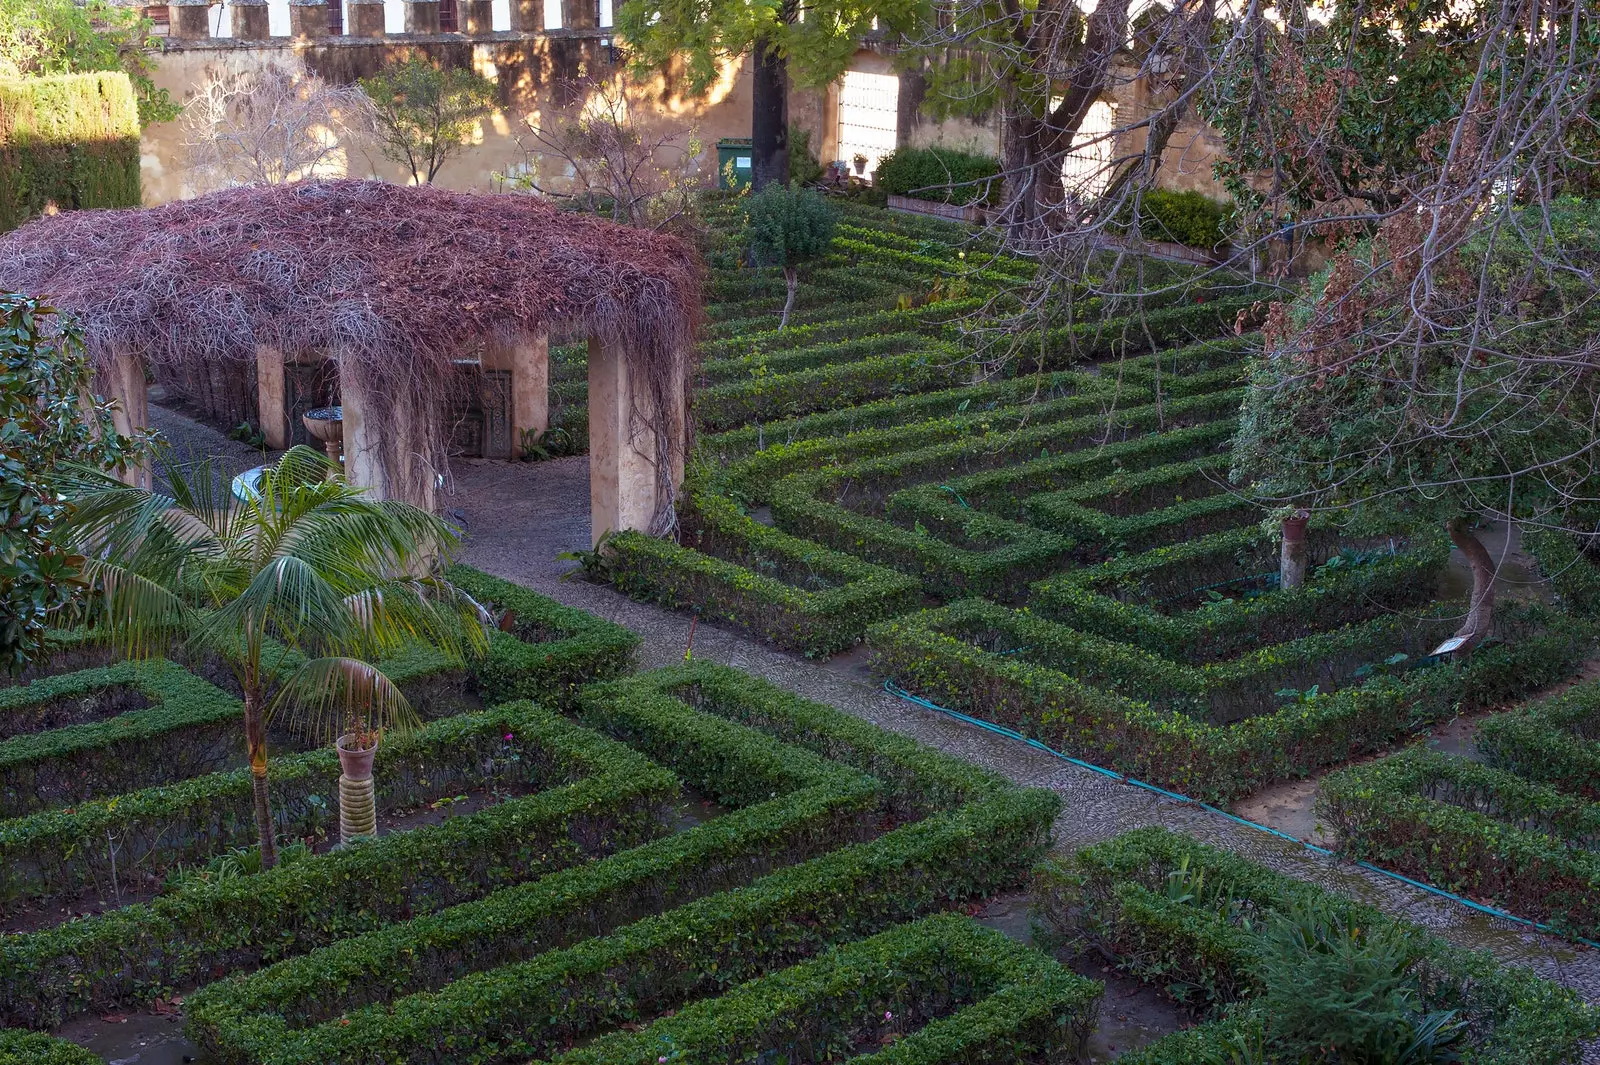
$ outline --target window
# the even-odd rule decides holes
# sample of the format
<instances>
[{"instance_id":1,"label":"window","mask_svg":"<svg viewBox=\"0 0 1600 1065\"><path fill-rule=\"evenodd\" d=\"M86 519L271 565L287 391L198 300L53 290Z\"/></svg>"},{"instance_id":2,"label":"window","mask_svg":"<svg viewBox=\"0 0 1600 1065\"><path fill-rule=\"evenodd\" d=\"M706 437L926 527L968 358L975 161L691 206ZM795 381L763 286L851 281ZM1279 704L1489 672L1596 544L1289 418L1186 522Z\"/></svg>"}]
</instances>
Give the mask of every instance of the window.
<instances>
[{"instance_id":1,"label":"window","mask_svg":"<svg viewBox=\"0 0 1600 1065\"><path fill-rule=\"evenodd\" d=\"M164 4L147 6L143 8L143 16L152 22L151 32L152 36L166 36L170 33L169 10L168 5Z\"/></svg>"},{"instance_id":2,"label":"window","mask_svg":"<svg viewBox=\"0 0 1600 1065\"><path fill-rule=\"evenodd\" d=\"M604 28L608 28L614 26L614 19L613 0L599 0L599 18L598 25Z\"/></svg>"},{"instance_id":3,"label":"window","mask_svg":"<svg viewBox=\"0 0 1600 1065\"><path fill-rule=\"evenodd\" d=\"M458 32L459 24L458 7L457 0L440 0L439 15L441 32L450 33Z\"/></svg>"},{"instance_id":4,"label":"window","mask_svg":"<svg viewBox=\"0 0 1600 1065\"><path fill-rule=\"evenodd\" d=\"M864 155L868 161L861 173L870 174L874 172L881 157L894 149L897 143L898 94L899 82L897 75L847 71L840 86L838 117L838 157L854 168L853 160L858 155Z\"/></svg>"},{"instance_id":5,"label":"window","mask_svg":"<svg viewBox=\"0 0 1600 1065\"><path fill-rule=\"evenodd\" d=\"M544 0L544 29L548 30L561 29L563 25L562 16L562 0Z\"/></svg>"},{"instance_id":6,"label":"window","mask_svg":"<svg viewBox=\"0 0 1600 1065\"><path fill-rule=\"evenodd\" d=\"M326 0L328 10L329 35L340 35L344 34L343 0Z\"/></svg>"}]
</instances>

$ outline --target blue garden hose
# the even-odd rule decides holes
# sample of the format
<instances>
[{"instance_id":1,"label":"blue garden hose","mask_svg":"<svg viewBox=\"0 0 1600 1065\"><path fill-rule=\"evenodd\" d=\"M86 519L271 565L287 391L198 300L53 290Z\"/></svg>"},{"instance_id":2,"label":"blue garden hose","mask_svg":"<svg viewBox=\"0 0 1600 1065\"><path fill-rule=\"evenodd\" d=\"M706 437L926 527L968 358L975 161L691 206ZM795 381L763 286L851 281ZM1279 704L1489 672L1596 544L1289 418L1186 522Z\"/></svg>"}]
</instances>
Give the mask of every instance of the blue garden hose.
<instances>
[{"instance_id":1,"label":"blue garden hose","mask_svg":"<svg viewBox=\"0 0 1600 1065\"><path fill-rule=\"evenodd\" d=\"M907 702L1022 743L1079 767L1180 803L1195 806L1234 822L1296 844L1320 856L1335 857L1335 852L1298 839L1274 828L1251 821L1209 804L1065 754L1011 729L941 706L901 688L886 678L882 686L886 692ZM1356 860L1355 865L1464 906L1481 913L1541 932L1550 934L1590 947L1600 947L1600 943L1472 900L1362 860Z\"/></svg>"}]
</instances>

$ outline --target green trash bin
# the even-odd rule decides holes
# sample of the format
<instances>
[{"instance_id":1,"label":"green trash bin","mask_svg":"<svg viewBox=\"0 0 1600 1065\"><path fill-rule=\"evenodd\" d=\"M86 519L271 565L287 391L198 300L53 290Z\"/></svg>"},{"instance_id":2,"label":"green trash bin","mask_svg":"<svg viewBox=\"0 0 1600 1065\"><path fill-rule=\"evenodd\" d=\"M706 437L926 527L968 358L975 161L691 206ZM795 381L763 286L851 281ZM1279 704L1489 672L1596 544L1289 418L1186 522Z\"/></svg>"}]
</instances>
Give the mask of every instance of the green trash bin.
<instances>
[{"instance_id":1,"label":"green trash bin","mask_svg":"<svg viewBox=\"0 0 1600 1065\"><path fill-rule=\"evenodd\" d=\"M718 158L719 188L736 189L747 187L753 179L753 141L749 138L724 138L717 143Z\"/></svg>"}]
</instances>

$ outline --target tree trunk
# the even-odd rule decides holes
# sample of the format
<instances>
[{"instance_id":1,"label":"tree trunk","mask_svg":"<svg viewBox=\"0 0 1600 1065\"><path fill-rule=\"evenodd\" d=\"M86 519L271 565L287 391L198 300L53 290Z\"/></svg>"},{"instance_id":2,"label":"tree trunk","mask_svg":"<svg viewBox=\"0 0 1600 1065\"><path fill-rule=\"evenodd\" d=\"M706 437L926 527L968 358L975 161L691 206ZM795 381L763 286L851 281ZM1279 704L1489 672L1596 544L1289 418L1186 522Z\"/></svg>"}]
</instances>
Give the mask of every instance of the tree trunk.
<instances>
[{"instance_id":1,"label":"tree trunk","mask_svg":"<svg viewBox=\"0 0 1600 1065\"><path fill-rule=\"evenodd\" d=\"M795 267L784 267L784 274L787 285L787 297L781 316L779 332L786 330L788 321L796 300L797 286L797 272Z\"/></svg>"},{"instance_id":2,"label":"tree trunk","mask_svg":"<svg viewBox=\"0 0 1600 1065\"><path fill-rule=\"evenodd\" d=\"M1455 518L1445 524L1452 542L1464 555L1471 569L1472 585L1467 618L1455 634L1466 639L1459 651L1468 651L1488 636L1493 615L1495 566L1491 555L1463 518Z\"/></svg>"},{"instance_id":3,"label":"tree trunk","mask_svg":"<svg viewBox=\"0 0 1600 1065\"><path fill-rule=\"evenodd\" d=\"M1282 540L1280 562L1280 588L1287 590L1298 588L1304 585L1307 569L1306 544L1306 531L1309 515L1302 510L1282 520Z\"/></svg>"},{"instance_id":4,"label":"tree trunk","mask_svg":"<svg viewBox=\"0 0 1600 1065\"><path fill-rule=\"evenodd\" d=\"M758 38L753 46L752 163L752 190L757 191L771 183L786 185L789 180L789 166L786 62L766 38Z\"/></svg>"},{"instance_id":5,"label":"tree trunk","mask_svg":"<svg viewBox=\"0 0 1600 1065\"><path fill-rule=\"evenodd\" d=\"M252 781L255 819L257 824L262 871L273 868L276 863L275 827L270 808L268 789L267 744L264 719L261 712L259 695L247 692L245 698L245 727Z\"/></svg>"}]
</instances>

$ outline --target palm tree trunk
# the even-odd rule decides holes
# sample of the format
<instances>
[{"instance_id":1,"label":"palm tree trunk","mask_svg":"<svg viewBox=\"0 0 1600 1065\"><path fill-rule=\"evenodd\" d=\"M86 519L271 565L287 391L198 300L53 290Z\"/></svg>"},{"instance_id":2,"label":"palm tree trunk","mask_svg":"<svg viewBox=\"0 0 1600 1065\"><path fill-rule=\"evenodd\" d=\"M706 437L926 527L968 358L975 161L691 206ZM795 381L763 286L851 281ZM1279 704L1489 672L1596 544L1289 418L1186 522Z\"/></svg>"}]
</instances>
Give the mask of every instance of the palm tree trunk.
<instances>
[{"instance_id":1,"label":"palm tree trunk","mask_svg":"<svg viewBox=\"0 0 1600 1065\"><path fill-rule=\"evenodd\" d=\"M1465 556L1472 574L1472 586L1466 619L1455 635L1467 638L1460 651L1468 651L1488 636L1493 614L1495 595L1493 584L1495 569L1494 561L1486 548L1469 527L1465 519L1455 518L1446 523L1446 527L1452 542Z\"/></svg>"},{"instance_id":2,"label":"palm tree trunk","mask_svg":"<svg viewBox=\"0 0 1600 1065\"><path fill-rule=\"evenodd\" d=\"M783 271L787 286L787 298L782 312L779 331L785 331L791 313L796 301L797 283L797 270L793 267L785 267Z\"/></svg>"},{"instance_id":3,"label":"palm tree trunk","mask_svg":"<svg viewBox=\"0 0 1600 1065\"><path fill-rule=\"evenodd\" d=\"M247 691L245 697L245 727L252 781L255 819L257 824L262 870L272 869L276 862L275 827L269 804L267 760L267 744L264 719L261 712L259 695Z\"/></svg>"}]
</instances>

